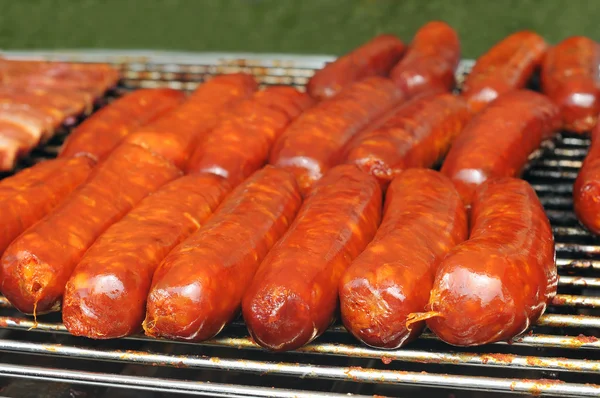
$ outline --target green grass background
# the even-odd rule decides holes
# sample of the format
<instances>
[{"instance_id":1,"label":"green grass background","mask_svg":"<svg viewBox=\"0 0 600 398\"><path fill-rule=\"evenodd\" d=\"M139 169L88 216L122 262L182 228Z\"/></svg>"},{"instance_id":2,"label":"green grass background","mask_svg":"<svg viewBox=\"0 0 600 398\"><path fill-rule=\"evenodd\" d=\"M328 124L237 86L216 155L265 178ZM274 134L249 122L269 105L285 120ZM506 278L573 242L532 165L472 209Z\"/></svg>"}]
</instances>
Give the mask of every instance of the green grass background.
<instances>
[{"instance_id":1,"label":"green grass background","mask_svg":"<svg viewBox=\"0 0 600 398\"><path fill-rule=\"evenodd\" d=\"M238 51L341 54L380 32L393 32L408 41L420 25L432 19L445 20L458 30L463 44L464 57L476 57L497 41L513 31L526 28L535 30L554 43L571 35L586 35L600 41L600 0L311 0L0 0L0 49L67 48L126 48L204 51Z\"/></svg>"}]
</instances>

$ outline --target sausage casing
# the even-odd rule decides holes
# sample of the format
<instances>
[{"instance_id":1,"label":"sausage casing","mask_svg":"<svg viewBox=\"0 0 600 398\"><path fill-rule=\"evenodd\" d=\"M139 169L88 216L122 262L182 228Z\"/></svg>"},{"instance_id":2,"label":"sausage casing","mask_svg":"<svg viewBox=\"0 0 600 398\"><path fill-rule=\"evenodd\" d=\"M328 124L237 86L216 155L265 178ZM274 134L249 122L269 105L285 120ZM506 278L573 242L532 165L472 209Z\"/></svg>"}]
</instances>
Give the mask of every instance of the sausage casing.
<instances>
[{"instance_id":1,"label":"sausage casing","mask_svg":"<svg viewBox=\"0 0 600 398\"><path fill-rule=\"evenodd\" d=\"M541 80L543 93L559 106L562 116L564 129L576 132L582 132L589 131L595 126L600 109L600 44L586 37L576 36L567 39L548 50L544 58L541 71Z\"/></svg>"},{"instance_id":2,"label":"sausage casing","mask_svg":"<svg viewBox=\"0 0 600 398\"><path fill-rule=\"evenodd\" d=\"M490 177L510 177L517 176L525 166L530 155L560 127L560 117L558 109L546 96L527 90L517 90L504 95L473 117L455 141L446 157L441 170L445 175L452 179L466 205L470 203L474 189Z\"/></svg>"},{"instance_id":3,"label":"sausage casing","mask_svg":"<svg viewBox=\"0 0 600 398\"><path fill-rule=\"evenodd\" d=\"M595 234L600 234L600 125L597 124L591 134L591 145L573 186L573 200L575 213L583 225L589 230Z\"/></svg>"},{"instance_id":4,"label":"sausage casing","mask_svg":"<svg viewBox=\"0 0 600 398\"><path fill-rule=\"evenodd\" d=\"M466 239L468 234L468 225L466 212L462 202L451 181L436 171L424 169L411 169L403 172L393 180L386 194L383 220L373 240L353 262L340 281L340 306L343 323L352 334L368 345L380 348L397 348L416 338L424 326L424 322L407 329L405 325L409 314L424 311L429 299L437 265L452 248Z\"/></svg>"},{"instance_id":5,"label":"sausage casing","mask_svg":"<svg viewBox=\"0 0 600 398\"><path fill-rule=\"evenodd\" d=\"M549 221L540 202L531 186L523 180L511 178L501 178L488 181L477 190L472 206L470 235L468 240L455 247L439 265L428 305L428 312L420 318L427 318L427 326L442 340L453 345L472 346L507 340L523 332L541 316L549 302L556 293L558 278L555 262L555 249L553 235Z\"/></svg>"},{"instance_id":6,"label":"sausage casing","mask_svg":"<svg viewBox=\"0 0 600 398\"><path fill-rule=\"evenodd\" d=\"M174 249L164 260L155 273L147 303L147 314L143 327L148 335L195 341L207 339L217 334L238 312L242 297L262 259L291 223L301 202L299 190L293 176L288 172L268 165L254 174L231 193L217 210L212 218L198 231Z\"/></svg>"},{"instance_id":7,"label":"sausage casing","mask_svg":"<svg viewBox=\"0 0 600 398\"><path fill-rule=\"evenodd\" d=\"M244 296L242 305L243 315L251 335L257 343L266 348L279 351L296 349L308 343L324 332L333 320L338 298L338 287L341 276L356 256L362 251L375 235L381 216L381 190L375 178L361 171L355 165L340 165L330 170L307 196L295 220L287 232L269 253L258 269L250 287Z\"/></svg>"}]
</instances>

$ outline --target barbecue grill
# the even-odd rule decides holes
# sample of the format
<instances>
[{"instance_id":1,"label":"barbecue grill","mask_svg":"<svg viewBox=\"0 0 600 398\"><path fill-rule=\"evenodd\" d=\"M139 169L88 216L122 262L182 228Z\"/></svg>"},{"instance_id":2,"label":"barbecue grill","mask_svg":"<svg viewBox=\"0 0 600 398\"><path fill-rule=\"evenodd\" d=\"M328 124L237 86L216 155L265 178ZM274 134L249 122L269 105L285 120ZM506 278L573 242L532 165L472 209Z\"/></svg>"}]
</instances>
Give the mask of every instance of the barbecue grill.
<instances>
[{"instance_id":1,"label":"barbecue grill","mask_svg":"<svg viewBox=\"0 0 600 398\"><path fill-rule=\"evenodd\" d=\"M265 397L412 396L425 393L427 397L481 397L526 394L569 397L600 396L600 290L600 241L580 226L572 210L572 185L590 142L585 137L561 133L533 156L524 176L535 188L550 218L556 239L557 263L560 275L558 295L533 330L508 342L468 348L450 347L428 332L406 348L389 351L373 349L360 344L339 325L334 325L312 344L294 352L273 354L258 348L249 337L241 320L236 321L216 338L203 343L178 343L139 336L109 341L96 341L70 336L60 321L60 314L41 315L36 321L20 314L0 297L0 394L24 397L126 397L135 396L164 397L176 394L217 397ZM254 74L262 85L287 84L302 88L313 72L333 57L238 54L207 54L85 51L81 52L0 52L2 57L88 62L110 62L121 70L124 77L120 85L101 100L100 107L130 89L164 87L191 90L208 77L221 73L244 72ZM46 146L37 149L20 162L18 169L55 156L70 128L65 126ZM463 60L458 71L459 86L473 62Z\"/></svg>"}]
</instances>

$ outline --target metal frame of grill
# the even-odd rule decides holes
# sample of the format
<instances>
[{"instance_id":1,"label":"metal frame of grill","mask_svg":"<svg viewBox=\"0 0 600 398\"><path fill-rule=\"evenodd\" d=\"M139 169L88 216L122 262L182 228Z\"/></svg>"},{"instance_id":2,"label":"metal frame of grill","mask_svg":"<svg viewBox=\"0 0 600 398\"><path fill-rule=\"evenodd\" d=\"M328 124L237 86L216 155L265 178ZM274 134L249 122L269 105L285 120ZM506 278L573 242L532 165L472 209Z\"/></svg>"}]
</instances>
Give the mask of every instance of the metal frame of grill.
<instances>
[{"instance_id":1,"label":"metal frame of grill","mask_svg":"<svg viewBox=\"0 0 600 398\"><path fill-rule=\"evenodd\" d=\"M215 339L202 343L179 343L138 336L112 341L93 341L68 335L57 314L43 316L35 321L16 312L5 299L0 298L0 376L4 376L5 391L30 391L31 385L23 382L56 384L69 387L55 396L85 394L116 397L115 391L145 391L154 394L178 394L223 397L317 397L354 396L404 396L427 391L427 396L483 396L498 396L514 393L569 397L600 396L600 279L600 241L580 226L572 210L572 185L589 145L587 137L561 133L534 155L524 176L536 190L551 221L556 239L557 263L560 275L559 293L548 310L531 331L508 342L479 347L463 348L447 346L429 332L404 349L385 351L373 349L356 342L340 325L335 325L313 343L294 352L275 354L260 350L248 336L242 321L236 321ZM0 57L112 63L123 72L122 84L101 102L106 103L123 92L138 88L163 87L191 90L208 77L221 73L244 72L254 74L262 85L287 84L302 88L314 71L333 58L327 56L161 53L133 51L41 51L37 52L0 52ZM46 145L37 149L19 164L21 168L55 156L69 129L65 128ZM462 61L457 76L459 86L473 61Z\"/></svg>"}]
</instances>

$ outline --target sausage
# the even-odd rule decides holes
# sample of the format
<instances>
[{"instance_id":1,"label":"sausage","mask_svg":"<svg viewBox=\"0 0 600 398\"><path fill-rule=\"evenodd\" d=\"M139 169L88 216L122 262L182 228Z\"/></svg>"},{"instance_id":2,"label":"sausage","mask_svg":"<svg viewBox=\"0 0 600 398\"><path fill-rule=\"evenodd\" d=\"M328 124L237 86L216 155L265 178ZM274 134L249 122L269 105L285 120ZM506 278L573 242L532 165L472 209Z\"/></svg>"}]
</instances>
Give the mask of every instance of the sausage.
<instances>
[{"instance_id":1,"label":"sausage","mask_svg":"<svg viewBox=\"0 0 600 398\"><path fill-rule=\"evenodd\" d=\"M88 177L95 163L92 159L85 157L77 157L68 159L56 159L45 161L0 181L0 206L2 210L2 221L0 225L0 256L11 242L15 239L25 230L44 217Z\"/></svg>"},{"instance_id":2,"label":"sausage","mask_svg":"<svg viewBox=\"0 0 600 398\"><path fill-rule=\"evenodd\" d=\"M462 202L451 181L437 171L424 169L410 169L403 172L392 181L386 195L383 220L373 240L353 262L340 281L340 304L342 321L347 329L361 341L373 347L390 349L402 346L416 338L423 329L424 322L407 329L406 322L409 314L424 311L429 299L437 265L452 248L466 239L468 235L468 225L466 212Z\"/></svg>"},{"instance_id":3,"label":"sausage","mask_svg":"<svg viewBox=\"0 0 600 398\"><path fill-rule=\"evenodd\" d=\"M353 163L366 172L378 178L383 187L387 186L392 179L404 169L413 167L426 168L432 167L436 163L446 154L452 143L470 119L470 114L464 101L459 97L446 93L437 95L423 96L414 99L398 107L389 119L379 127L366 130L353 137L346 147L345 163Z\"/></svg>"},{"instance_id":4,"label":"sausage","mask_svg":"<svg viewBox=\"0 0 600 398\"><path fill-rule=\"evenodd\" d=\"M391 34L381 34L347 54L326 65L312 76L307 83L307 91L311 97L321 100L333 97L346 87L369 76L386 76L392 68L401 58L405 50L405 45L401 40Z\"/></svg>"},{"instance_id":5,"label":"sausage","mask_svg":"<svg viewBox=\"0 0 600 398\"><path fill-rule=\"evenodd\" d=\"M552 101L558 105L561 111L564 129L576 132L590 131L595 126L600 109L600 44L586 37L577 36L566 39L548 51L543 61L541 71L541 78L542 90Z\"/></svg>"},{"instance_id":6,"label":"sausage","mask_svg":"<svg viewBox=\"0 0 600 398\"><path fill-rule=\"evenodd\" d=\"M258 344L271 350L280 351L296 349L308 343L323 333L333 320L338 300L338 286L342 275L355 257L364 249L374 236L380 221L382 194L378 183L375 178L361 171L355 165L340 165L330 170L307 196L295 220L286 233L264 259L243 299L242 306L244 319L251 335Z\"/></svg>"},{"instance_id":7,"label":"sausage","mask_svg":"<svg viewBox=\"0 0 600 398\"><path fill-rule=\"evenodd\" d=\"M410 98L423 94L445 92L452 90L455 84L455 71L460 61L461 51L458 34L452 27L441 21L433 21L426 24L417 31L404 57L391 71L390 76L394 83Z\"/></svg>"},{"instance_id":8,"label":"sausage","mask_svg":"<svg viewBox=\"0 0 600 398\"><path fill-rule=\"evenodd\" d=\"M471 230L469 239L451 250L438 267L426 313L414 315L409 322L427 319L427 326L441 339L449 344L461 346L472 346L507 340L523 332L542 315L547 305L556 293L558 277L555 261L555 246L550 224L542 206L534 191L526 181L506 177L491 180L483 184L476 192L471 214Z\"/></svg>"},{"instance_id":9,"label":"sausage","mask_svg":"<svg viewBox=\"0 0 600 398\"><path fill-rule=\"evenodd\" d=\"M529 156L560 127L560 117L558 109L546 96L527 90L517 90L504 95L473 117L453 144L441 168L442 173L452 179L466 206L470 203L474 189L484 181L492 177L513 177L518 175L526 164Z\"/></svg>"},{"instance_id":10,"label":"sausage","mask_svg":"<svg viewBox=\"0 0 600 398\"><path fill-rule=\"evenodd\" d=\"M84 152L100 161L104 160L113 149L128 135L140 127L171 111L181 103L185 97L183 92L171 89L141 89L120 98L96 112L77 127L68 137L61 150L59 157L70 157Z\"/></svg>"},{"instance_id":11,"label":"sausage","mask_svg":"<svg viewBox=\"0 0 600 398\"><path fill-rule=\"evenodd\" d=\"M215 127L222 118L224 112L228 110L233 104L251 96L257 90L257 83L252 76L240 73L216 76L207 82L200 85L188 98L183 104L168 114L125 138L124 142L139 145L172 162L180 169L184 170L198 142L203 139L205 135Z\"/></svg>"},{"instance_id":12,"label":"sausage","mask_svg":"<svg viewBox=\"0 0 600 398\"><path fill-rule=\"evenodd\" d=\"M164 257L177 245L197 230L211 215L230 188L229 184L220 177L208 174L182 177L167 184L145 199L122 219L106 230L90 248L75 269L66 286L63 301L63 321L70 334L91 338L102 339L123 337L140 331L145 312L145 304L154 272Z\"/></svg>"},{"instance_id":13,"label":"sausage","mask_svg":"<svg viewBox=\"0 0 600 398\"><path fill-rule=\"evenodd\" d=\"M65 285L73 270L86 251L103 231L121 218L146 196L168 182L180 176L181 172L169 162L138 146L126 144L119 146L103 163L97 166L86 182L70 195L51 213L42 220L28 229L7 248L0 262L0 290L16 309L24 313L37 315L58 310Z\"/></svg>"},{"instance_id":14,"label":"sausage","mask_svg":"<svg viewBox=\"0 0 600 398\"><path fill-rule=\"evenodd\" d=\"M236 106L232 116L223 120L197 147L188 165L188 173L210 172L222 176L235 186L245 179L266 162L271 148L274 142L281 133L301 112L312 104L310 97L290 87L273 87L256 93L253 97Z\"/></svg>"},{"instance_id":15,"label":"sausage","mask_svg":"<svg viewBox=\"0 0 600 398\"><path fill-rule=\"evenodd\" d=\"M583 162L573 187L573 201L575 213L582 224L594 234L600 234L600 204L600 125L596 125L591 134L591 144L587 155Z\"/></svg>"},{"instance_id":16,"label":"sausage","mask_svg":"<svg viewBox=\"0 0 600 398\"><path fill-rule=\"evenodd\" d=\"M495 45L485 54L479 58L466 78L462 88L462 94L466 99L470 109L474 114L482 110L485 106L503 94L516 89L524 88L534 72L540 65L548 46L542 37L531 31L520 31L507 37Z\"/></svg>"},{"instance_id":17,"label":"sausage","mask_svg":"<svg viewBox=\"0 0 600 398\"><path fill-rule=\"evenodd\" d=\"M301 203L301 196L293 175L286 171L271 166L267 166L254 174L231 193L217 210L212 218L197 232L173 250L164 260L155 273L147 302L147 310L144 328L147 335L182 340L202 341L216 335L238 313L243 295L262 259L291 223Z\"/></svg>"},{"instance_id":18,"label":"sausage","mask_svg":"<svg viewBox=\"0 0 600 398\"><path fill-rule=\"evenodd\" d=\"M302 114L285 130L276 142L270 156L270 164L288 169L294 173L304 195L314 183L330 168L343 161L343 147L354 135L368 126L403 100L403 95L390 80L379 77L369 77L346 88L334 98L320 102Z\"/></svg>"}]
</instances>

